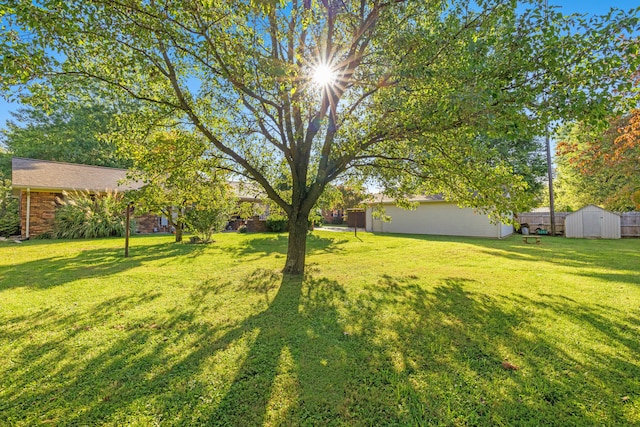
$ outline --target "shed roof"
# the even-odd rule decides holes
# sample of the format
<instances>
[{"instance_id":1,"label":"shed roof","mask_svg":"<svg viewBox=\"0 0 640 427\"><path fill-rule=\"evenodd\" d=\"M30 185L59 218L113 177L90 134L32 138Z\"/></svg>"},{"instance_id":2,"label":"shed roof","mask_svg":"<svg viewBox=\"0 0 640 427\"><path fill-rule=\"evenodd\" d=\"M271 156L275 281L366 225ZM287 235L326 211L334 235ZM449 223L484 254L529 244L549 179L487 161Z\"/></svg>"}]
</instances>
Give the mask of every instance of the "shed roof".
<instances>
[{"instance_id":1,"label":"shed roof","mask_svg":"<svg viewBox=\"0 0 640 427\"><path fill-rule=\"evenodd\" d=\"M567 217L571 216L578 213L579 212L584 210L596 208L594 209L598 210L609 213L614 215L621 216L621 214L616 212L609 211L599 206L593 204L589 204L585 206L584 206L578 210L567 215Z\"/></svg>"},{"instance_id":2,"label":"shed roof","mask_svg":"<svg viewBox=\"0 0 640 427\"><path fill-rule=\"evenodd\" d=\"M423 195L411 196L407 198L410 202L446 202L442 194L438 194L436 195ZM396 199L385 195L382 193L372 195L373 199L369 204L379 204L377 203L387 204L394 203Z\"/></svg>"},{"instance_id":3,"label":"shed roof","mask_svg":"<svg viewBox=\"0 0 640 427\"><path fill-rule=\"evenodd\" d=\"M84 190L98 192L113 190L122 191L139 188L142 184L132 182L121 184L126 180L127 169L124 169L96 166L14 157L12 161L12 185L14 189L49 190L79 191Z\"/></svg>"}]
</instances>

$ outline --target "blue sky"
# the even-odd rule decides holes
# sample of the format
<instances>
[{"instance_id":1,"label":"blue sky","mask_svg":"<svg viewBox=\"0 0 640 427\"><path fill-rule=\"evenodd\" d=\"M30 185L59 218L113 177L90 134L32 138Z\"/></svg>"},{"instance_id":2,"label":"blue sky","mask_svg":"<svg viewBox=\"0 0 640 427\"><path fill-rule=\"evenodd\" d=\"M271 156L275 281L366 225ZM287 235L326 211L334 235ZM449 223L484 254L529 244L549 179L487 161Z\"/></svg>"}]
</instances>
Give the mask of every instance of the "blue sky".
<instances>
[{"instance_id":1,"label":"blue sky","mask_svg":"<svg viewBox=\"0 0 640 427\"><path fill-rule=\"evenodd\" d=\"M597 14L603 14L609 11L612 6L621 9L628 10L639 6L639 0L549 0L549 6L559 6L561 11L567 14L574 13ZM19 108L19 104L15 103L7 103L0 95L0 129L5 128L7 119L10 119L10 112Z\"/></svg>"}]
</instances>

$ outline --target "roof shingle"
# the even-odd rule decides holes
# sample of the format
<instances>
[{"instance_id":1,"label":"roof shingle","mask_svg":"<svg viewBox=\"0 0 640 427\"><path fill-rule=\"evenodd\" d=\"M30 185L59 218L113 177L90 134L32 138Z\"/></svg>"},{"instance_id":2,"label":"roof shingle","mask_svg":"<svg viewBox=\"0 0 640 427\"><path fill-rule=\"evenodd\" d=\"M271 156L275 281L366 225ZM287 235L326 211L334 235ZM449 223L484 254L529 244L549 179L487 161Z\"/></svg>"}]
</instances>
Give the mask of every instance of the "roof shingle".
<instances>
[{"instance_id":1,"label":"roof shingle","mask_svg":"<svg viewBox=\"0 0 640 427\"><path fill-rule=\"evenodd\" d=\"M41 160L15 157L12 160L12 185L14 189L51 190L79 191L84 190L95 192L103 192L109 190L125 191L139 188L142 183L130 182L125 182L127 170L123 169Z\"/></svg>"}]
</instances>

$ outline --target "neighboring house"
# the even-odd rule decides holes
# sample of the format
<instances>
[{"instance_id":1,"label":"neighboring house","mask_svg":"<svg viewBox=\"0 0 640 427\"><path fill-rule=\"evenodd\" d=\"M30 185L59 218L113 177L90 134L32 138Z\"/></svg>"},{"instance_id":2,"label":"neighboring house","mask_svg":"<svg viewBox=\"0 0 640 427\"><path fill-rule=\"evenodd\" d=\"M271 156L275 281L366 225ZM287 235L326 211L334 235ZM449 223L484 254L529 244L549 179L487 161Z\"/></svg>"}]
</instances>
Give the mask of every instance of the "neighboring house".
<instances>
[{"instance_id":1,"label":"neighboring house","mask_svg":"<svg viewBox=\"0 0 640 427\"><path fill-rule=\"evenodd\" d=\"M386 197L381 197L377 195L366 211L366 230L372 232L410 234L422 234L497 238L503 238L513 234L514 228L509 224L492 224L487 215L481 214L470 208L460 208L454 203L448 202L441 196L417 196L409 199L420 204L415 210L408 210L399 208L394 205L394 200ZM385 214L391 217L391 222L386 222L372 217L373 209L376 204L382 204L385 210Z\"/></svg>"},{"instance_id":2,"label":"neighboring house","mask_svg":"<svg viewBox=\"0 0 640 427\"><path fill-rule=\"evenodd\" d=\"M257 214L249 218L244 218L239 214L232 215L226 227L228 231L236 230L242 226L246 226L248 231L253 232L261 232L266 231L266 220L270 213L269 205L264 202L266 195L263 189L256 184L249 182L232 181L227 182L238 199L238 203L251 203Z\"/></svg>"},{"instance_id":3,"label":"neighboring house","mask_svg":"<svg viewBox=\"0 0 640 427\"><path fill-rule=\"evenodd\" d=\"M52 230L58 200L64 200L64 192L86 191L93 195L113 191L121 192L140 188L142 184L126 180L127 170L114 168L14 157L12 161L12 186L14 195L20 199L21 237L26 238L34 237ZM167 218L151 214L136 215L136 232L140 233L171 232ZM264 197L263 192L254 185L245 183L233 182L229 183L241 202L249 202L259 204ZM264 219L268 214L268 207L262 206L260 219Z\"/></svg>"},{"instance_id":4,"label":"neighboring house","mask_svg":"<svg viewBox=\"0 0 640 427\"><path fill-rule=\"evenodd\" d=\"M344 213L345 213L343 209L321 209L321 215L323 218L324 223L329 224L342 224L344 221Z\"/></svg>"},{"instance_id":5,"label":"neighboring house","mask_svg":"<svg viewBox=\"0 0 640 427\"><path fill-rule=\"evenodd\" d=\"M264 204L263 200L266 199L266 194L264 190L255 183L251 183L236 181L229 181L228 184L237 197L239 203L252 203L256 204L257 209L261 211L260 216L262 220L268 216L268 205Z\"/></svg>"},{"instance_id":6,"label":"neighboring house","mask_svg":"<svg viewBox=\"0 0 640 427\"><path fill-rule=\"evenodd\" d=\"M21 226L21 238L27 238L34 237L52 230L58 200L64 200L64 192L86 191L92 194L100 194L109 191L124 191L139 188L140 184L134 183L122 184L126 179L127 170L123 169L58 162L15 157L12 160L12 184L13 192L19 199ZM136 217L136 223L137 231L143 233L158 231L167 231L166 222L160 217L153 215L142 215Z\"/></svg>"},{"instance_id":7,"label":"neighboring house","mask_svg":"<svg viewBox=\"0 0 640 427\"><path fill-rule=\"evenodd\" d=\"M594 238L617 239L621 239L621 216L594 205L588 205L575 212L568 214L565 219L565 236L569 238Z\"/></svg>"}]
</instances>

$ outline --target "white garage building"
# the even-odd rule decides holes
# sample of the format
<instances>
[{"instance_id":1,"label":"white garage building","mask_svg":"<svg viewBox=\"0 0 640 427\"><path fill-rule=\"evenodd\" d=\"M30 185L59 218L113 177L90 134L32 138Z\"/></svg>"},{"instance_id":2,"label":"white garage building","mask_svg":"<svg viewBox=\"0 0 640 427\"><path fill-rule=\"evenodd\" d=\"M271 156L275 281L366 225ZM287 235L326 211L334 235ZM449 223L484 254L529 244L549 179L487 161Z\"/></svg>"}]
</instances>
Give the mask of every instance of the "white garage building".
<instances>
[{"instance_id":1,"label":"white garage building","mask_svg":"<svg viewBox=\"0 0 640 427\"><path fill-rule=\"evenodd\" d=\"M505 224L492 224L487 215L478 213L472 208L460 208L456 204L446 201L440 196L417 196L409 200L420 203L416 210L407 210L395 207L393 199L385 198L377 200L375 204L382 203L385 210L385 214L391 217L391 222L386 222L372 217L373 206L369 206L366 212L366 230L370 232L389 233L442 235L499 238L504 238L514 233L513 225Z\"/></svg>"}]
</instances>

